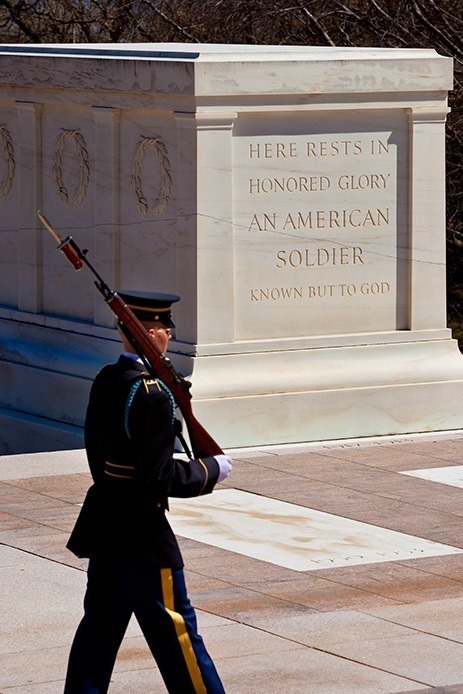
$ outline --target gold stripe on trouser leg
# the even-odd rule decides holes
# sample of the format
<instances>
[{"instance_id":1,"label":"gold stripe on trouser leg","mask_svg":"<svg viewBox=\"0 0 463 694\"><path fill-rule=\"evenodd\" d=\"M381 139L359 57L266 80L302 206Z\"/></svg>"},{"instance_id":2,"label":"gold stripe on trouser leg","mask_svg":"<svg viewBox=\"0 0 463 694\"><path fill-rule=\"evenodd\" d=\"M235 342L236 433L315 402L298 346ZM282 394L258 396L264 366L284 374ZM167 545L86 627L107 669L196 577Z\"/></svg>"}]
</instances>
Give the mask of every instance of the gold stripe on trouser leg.
<instances>
[{"instance_id":1,"label":"gold stripe on trouser leg","mask_svg":"<svg viewBox=\"0 0 463 694\"><path fill-rule=\"evenodd\" d=\"M177 636L190 676L197 694L207 694L206 688L203 681L190 638L182 615L175 611L173 584L173 578L171 569L161 569L162 588L164 605L169 615L172 619L174 623Z\"/></svg>"}]
</instances>

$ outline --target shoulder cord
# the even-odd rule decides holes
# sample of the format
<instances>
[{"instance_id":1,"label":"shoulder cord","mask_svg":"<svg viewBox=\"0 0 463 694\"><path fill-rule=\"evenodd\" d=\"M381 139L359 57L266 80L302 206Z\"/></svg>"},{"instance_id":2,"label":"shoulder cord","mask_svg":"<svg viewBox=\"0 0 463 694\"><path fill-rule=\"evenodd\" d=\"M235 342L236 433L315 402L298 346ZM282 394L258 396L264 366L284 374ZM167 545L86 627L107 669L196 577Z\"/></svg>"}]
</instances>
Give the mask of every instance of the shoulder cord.
<instances>
[{"instance_id":1,"label":"shoulder cord","mask_svg":"<svg viewBox=\"0 0 463 694\"><path fill-rule=\"evenodd\" d=\"M131 437L129 426L129 421L130 409L136 394L144 379L140 376L132 386L129 393L126 403L124 415L124 430L129 440ZM169 399L171 407L171 424L174 425L176 404L173 396L170 390L160 379L156 379L156 383L164 390Z\"/></svg>"},{"instance_id":2,"label":"shoulder cord","mask_svg":"<svg viewBox=\"0 0 463 694\"><path fill-rule=\"evenodd\" d=\"M175 410L177 406L174 399L173 395L169 388L159 379L157 379L157 382L168 396L171 406L171 420L172 426L174 425L175 417Z\"/></svg>"},{"instance_id":3,"label":"shoulder cord","mask_svg":"<svg viewBox=\"0 0 463 694\"><path fill-rule=\"evenodd\" d=\"M131 436L129 428L129 419L130 409L134 399L136 393L143 381L141 377L136 379L130 390L126 403L124 415L124 429L128 439L131 439Z\"/></svg>"}]
</instances>

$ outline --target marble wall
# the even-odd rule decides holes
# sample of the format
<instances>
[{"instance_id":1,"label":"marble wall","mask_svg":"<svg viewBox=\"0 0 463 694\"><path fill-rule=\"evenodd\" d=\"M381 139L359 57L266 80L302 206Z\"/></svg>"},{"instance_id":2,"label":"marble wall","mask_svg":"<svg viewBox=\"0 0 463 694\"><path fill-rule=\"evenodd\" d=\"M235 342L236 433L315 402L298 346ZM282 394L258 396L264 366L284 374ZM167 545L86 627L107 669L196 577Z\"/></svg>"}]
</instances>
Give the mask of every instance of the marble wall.
<instances>
[{"instance_id":1,"label":"marble wall","mask_svg":"<svg viewBox=\"0 0 463 694\"><path fill-rule=\"evenodd\" d=\"M452 61L429 50L363 49L167 44L0 46L0 447L7 452L82 446L82 425L90 383L99 367L119 354L113 318L84 270L76 274L36 219L40 208L64 236L72 234L108 283L114 287L175 292L183 298L175 309L176 335L171 344L171 359L192 381L196 415L224 448L457 428L463 426L458 404L463 391L463 360L446 324L445 271L445 125L448 91L452 85Z\"/></svg>"}]
</instances>

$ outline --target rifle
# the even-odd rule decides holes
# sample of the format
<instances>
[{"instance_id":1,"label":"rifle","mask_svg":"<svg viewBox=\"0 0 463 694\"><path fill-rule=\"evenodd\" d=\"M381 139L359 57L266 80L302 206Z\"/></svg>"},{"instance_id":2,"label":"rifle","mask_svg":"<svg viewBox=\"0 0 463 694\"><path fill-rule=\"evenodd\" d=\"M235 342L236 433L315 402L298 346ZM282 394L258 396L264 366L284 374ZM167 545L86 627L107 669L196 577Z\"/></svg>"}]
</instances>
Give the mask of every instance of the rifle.
<instances>
[{"instance_id":1,"label":"rifle","mask_svg":"<svg viewBox=\"0 0 463 694\"><path fill-rule=\"evenodd\" d=\"M87 259L87 249L81 250L70 235L64 241L42 213L38 211L37 215L44 226L52 235L58 243L57 249L63 253L77 272L86 264L96 278L94 284L103 296L106 303L117 319L120 327L143 361L145 366L152 377L161 379L170 390L182 414L188 430L191 445L196 458L218 455L224 453L219 446L194 416L191 403L192 396L190 392L191 384L180 374L176 371L169 358L162 354L155 344L142 324L130 309L115 291L111 290Z\"/></svg>"}]
</instances>

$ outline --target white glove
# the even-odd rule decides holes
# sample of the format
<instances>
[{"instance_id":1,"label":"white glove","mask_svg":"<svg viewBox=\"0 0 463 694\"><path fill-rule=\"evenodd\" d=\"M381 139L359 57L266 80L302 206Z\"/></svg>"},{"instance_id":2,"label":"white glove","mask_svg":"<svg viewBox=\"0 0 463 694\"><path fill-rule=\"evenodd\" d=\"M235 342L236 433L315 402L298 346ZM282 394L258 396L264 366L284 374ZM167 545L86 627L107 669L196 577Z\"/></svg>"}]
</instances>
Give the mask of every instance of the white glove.
<instances>
[{"instance_id":1,"label":"white glove","mask_svg":"<svg viewBox=\"0 0 463 694\"><path fill-rule=\"evenodd\" d=\"M213 456L219 465L220 470L218 480L219 483L226 479L230 474L232 467L233 461L229 456L220 454L220 455Z\"/></svg>"}]
</instances>

